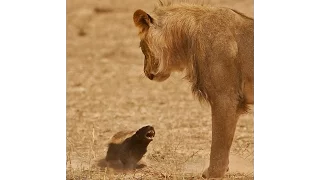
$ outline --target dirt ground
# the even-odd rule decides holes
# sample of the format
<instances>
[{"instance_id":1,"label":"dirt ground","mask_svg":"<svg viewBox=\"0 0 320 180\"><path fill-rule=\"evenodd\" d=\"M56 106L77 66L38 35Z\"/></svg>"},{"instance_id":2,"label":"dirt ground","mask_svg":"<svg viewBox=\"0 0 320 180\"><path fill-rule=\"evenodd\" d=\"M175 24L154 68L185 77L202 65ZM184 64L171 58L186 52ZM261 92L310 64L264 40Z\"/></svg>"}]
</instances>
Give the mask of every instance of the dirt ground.
<instances>
[{"instance_id":1,"label":"dirt ground","mask_svg":"<svg viewBox=\"0 0 320 180\"><path fill-rule=\"evenodd\" d=\"M67 0L67 118L67 145L66 154L67 158L66 167L67 179L201 179L201 173L209 162L211 138L211 118L209 106L200 104L192 95L188 82L182 79L184 74L174 73L167 81L160 83L151 81L143 75L143 55L139 48L139 39L132 20L133 13L137 9L152 11L157 2L156 0ZM122 130L134 130L149 123L155 127L156 135L154 141L150 143L146 157L149 165L143 169L127 172L120 172L101 168L97 164L106 154L108 140L116 132ZM230 171L227 176L228 179L253 179L253 149L254 145L253 128L253 107L250 113L241 117L238 123L231 154ZM208 0L204 2L220 6L231 7L253 17L253 0Z\"/></svg>"}]
</instances>

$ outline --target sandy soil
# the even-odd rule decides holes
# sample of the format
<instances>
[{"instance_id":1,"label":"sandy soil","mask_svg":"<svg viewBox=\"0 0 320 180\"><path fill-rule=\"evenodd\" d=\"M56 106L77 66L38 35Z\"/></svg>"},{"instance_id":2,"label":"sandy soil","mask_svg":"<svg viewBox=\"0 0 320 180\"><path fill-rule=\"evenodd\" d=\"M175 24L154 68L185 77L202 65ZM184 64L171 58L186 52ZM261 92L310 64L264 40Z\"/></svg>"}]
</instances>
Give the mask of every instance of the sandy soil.
<instances>
[{"instance_id":1,"label":"sandy soil","mask_svg":"<svg viewBox=\"0 0 320 180\"><path fill-rule=\"evenodd\" d=\"M139 39L132 21L132 14L137 9L152 11L157 1L149 0L67 0L67 150L67 179L201 179L201 173L209 162L211 138L211 123L210 110L207 105L202 105L192 96L188 82L182 79L183 74L174 74L165 82L159 83L148 80L143 73L143 55L139 48ZM156 133L154 141L149 145L148 152L146 156L149 166L143 169L131 172L116 172L111 169L101 169L96 162L105 157L108 139L116 132L120 130L134 130L149 123L155 127ZM253 179L253 111L239 120L232 148L230 168L227 178L232 179ZM205 2L217 5L231 7L253 17L253 0L214 0Z\"/></svg>"}]
</instances>

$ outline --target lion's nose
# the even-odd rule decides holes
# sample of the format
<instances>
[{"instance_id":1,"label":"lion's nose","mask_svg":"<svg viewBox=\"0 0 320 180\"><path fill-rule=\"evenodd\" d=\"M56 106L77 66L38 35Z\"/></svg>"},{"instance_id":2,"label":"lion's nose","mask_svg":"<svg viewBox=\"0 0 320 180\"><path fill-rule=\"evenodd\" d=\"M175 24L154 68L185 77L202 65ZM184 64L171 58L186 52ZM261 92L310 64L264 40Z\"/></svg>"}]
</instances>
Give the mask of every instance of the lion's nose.
<instances>
[{"instance_id":1,"label":"lion's nose","mask_svg":"<svg viewBox=\"0 0 320 180\"><path fill-rule=\"evenodd\" d=\"M144 71L145 75L151 80L153 80L155 76L154 74L147 72L149 71Z\"/></svg>"},{"instance_id":2,"label":"lion's nose","mask_svg":"<svg viewBox=\"0 0 320 180\"><path fill-rule=\"evenodd\" d=\"M153 80L154 76L154 74L150 74L149 77L150 80Z\"/></svg>"}]
</instances>

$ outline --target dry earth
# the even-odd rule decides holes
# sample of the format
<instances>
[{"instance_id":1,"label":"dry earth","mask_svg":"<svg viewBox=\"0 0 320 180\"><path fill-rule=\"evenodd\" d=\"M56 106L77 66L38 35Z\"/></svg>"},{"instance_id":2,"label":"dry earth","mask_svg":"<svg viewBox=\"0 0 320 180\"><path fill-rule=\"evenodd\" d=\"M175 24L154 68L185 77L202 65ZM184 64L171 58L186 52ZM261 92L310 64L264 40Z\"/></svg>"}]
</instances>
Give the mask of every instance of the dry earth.
<instances>
[{"instance_id":1,"label":"dry earth","mask_svg":"<svg viewBox=\"0 0 320 180\"><path fill-rule=\"evenodd\" d=\"M140 8L151 12L158 1L149 0L67 0L67 118L67 145L66 154L67 158L66 167L67 179L201 179L201 173L209 162L211 138L211 121L210 110L207 105L202 105L192 96L188 82L182 79L184 74L175 74L163 83L152 82L143 75L143 55L139 48L139 39L132 21L132 15L135 10ZM143 169L129 172L122 172L99 167L96 162L105 157L108 139L118 130L134 130L146 124L152 124L157 132L154 141L149 145L148 152L146 156L149 166ZM239 120L232 148L230 171L227 176L228 179L253 179L253 111ZM253 0L213 0L204 2L221 6L231 7L253 17Z\"/></svg>"}]
</instances>

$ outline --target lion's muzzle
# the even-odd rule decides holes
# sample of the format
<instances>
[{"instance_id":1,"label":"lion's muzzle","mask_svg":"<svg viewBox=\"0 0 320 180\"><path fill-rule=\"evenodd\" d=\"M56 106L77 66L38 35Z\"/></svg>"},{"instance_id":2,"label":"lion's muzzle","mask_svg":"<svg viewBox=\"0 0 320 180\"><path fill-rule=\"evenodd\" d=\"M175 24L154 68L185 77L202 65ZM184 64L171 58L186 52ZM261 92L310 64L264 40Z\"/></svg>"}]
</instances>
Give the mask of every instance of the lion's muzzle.
<instances>
[{"instance_id":1,"label":"lion's muzzle","mask_svg":"<svg viewBox=\"0 0 320 180\"><path fill-rule=\"evenodd\" d=\"M154 74L150 73L149 73L146 71L144 71L145 75L151 80L153 80L155 76Z\"/></svg>"},{"instance_id":2,"label":"lion's muzzle","mask_svg":"<svg viewBox=\"0 0 320 180\"><path fill-rule=\"evenodd\" d=\"M153 74L149 74L147 77L151 80L153 80L154 76Z\"/></svg>"}]
</instances>

